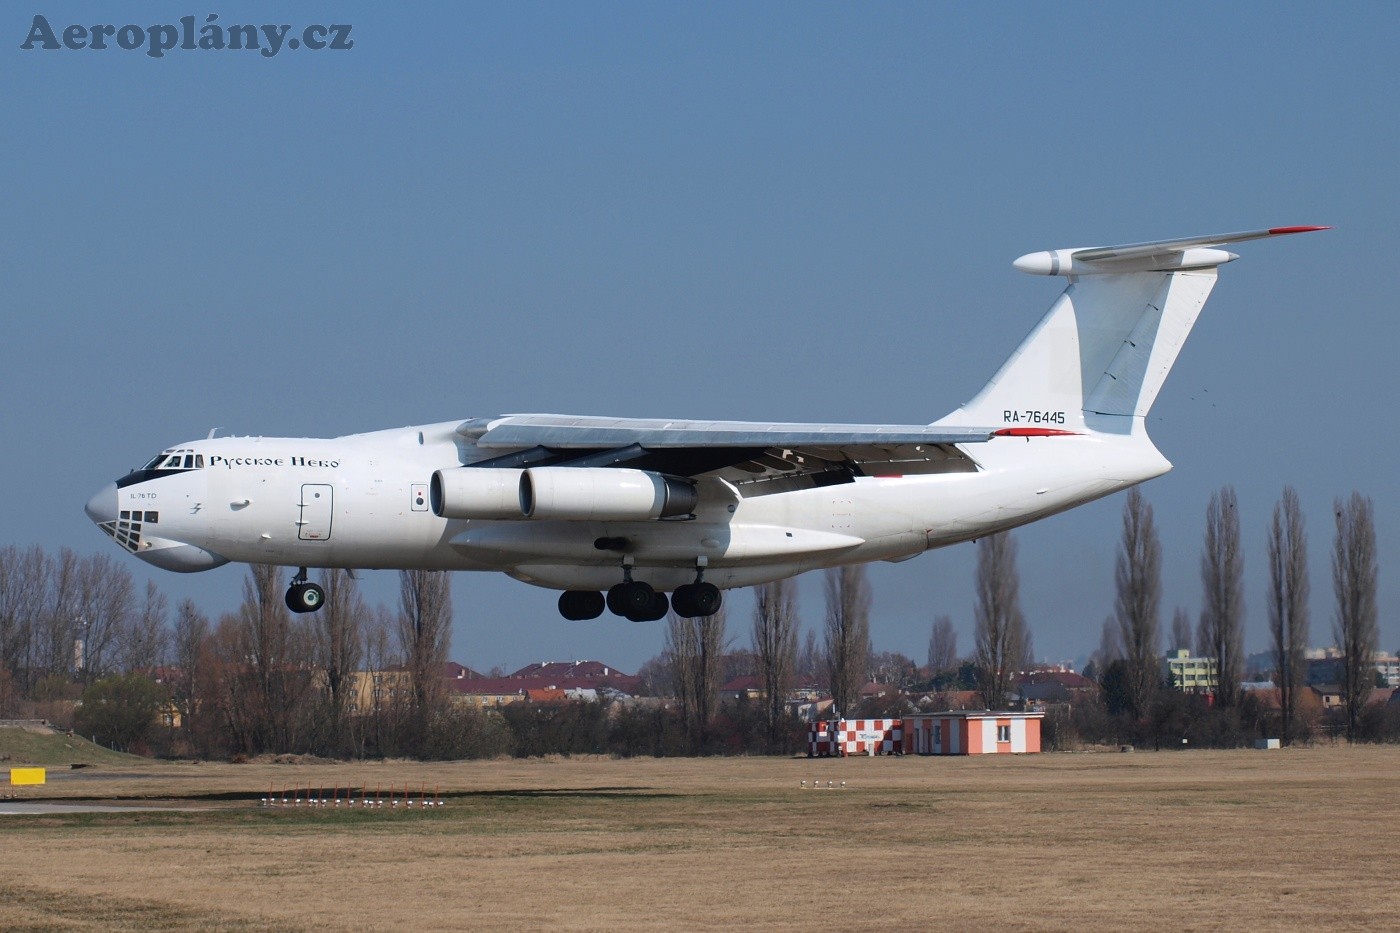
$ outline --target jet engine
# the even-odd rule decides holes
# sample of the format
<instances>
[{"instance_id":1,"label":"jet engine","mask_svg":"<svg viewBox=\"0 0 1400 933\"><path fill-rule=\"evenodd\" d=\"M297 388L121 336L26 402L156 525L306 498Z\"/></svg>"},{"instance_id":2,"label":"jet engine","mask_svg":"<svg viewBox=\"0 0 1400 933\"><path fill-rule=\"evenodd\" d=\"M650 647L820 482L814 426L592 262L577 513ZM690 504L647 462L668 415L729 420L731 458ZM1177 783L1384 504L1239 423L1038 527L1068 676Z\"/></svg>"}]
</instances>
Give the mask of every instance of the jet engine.
<instances>
[{"instance_id":1,"label":"jet engine","mask_svg":"<svg viewBox=\"0 0 1400 933\"><path fill-rule=\"evenodd\" d=\"M499 469L462 467L437 471L432 475L430 485L430 502L433 513L441 518L470 519L523 519L520 496L522 471L517 469Z\"/></svg>"},{"instance_id":2,"label":"jet engine","mask_svg":"<svg viewBox=\"0 0 1400 933\"><path fill-rule=\"evenodd\" d=\"M683 516L693 512L698 501L698 492L689 480L641 470L616 468L537 467L525 470L519 481L518 512L531 519L617 521L647 520Z\"/></svg>"}]
</instances>

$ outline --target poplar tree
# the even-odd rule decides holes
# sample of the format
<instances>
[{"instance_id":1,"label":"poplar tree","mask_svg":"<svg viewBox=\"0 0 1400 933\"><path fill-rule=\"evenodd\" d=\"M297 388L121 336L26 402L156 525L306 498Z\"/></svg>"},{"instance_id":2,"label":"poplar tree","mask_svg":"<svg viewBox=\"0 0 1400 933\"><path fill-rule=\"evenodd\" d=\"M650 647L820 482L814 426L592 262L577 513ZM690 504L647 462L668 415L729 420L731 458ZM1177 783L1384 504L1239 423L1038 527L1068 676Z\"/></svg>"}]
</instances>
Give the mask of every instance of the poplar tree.
<instances>
[{"instance_id":1,"label":"poplar tree","mask_svg":"<svg viewBox=\"0 0 1400 933\"><path fill-rule=\"evenodd\" d=\"M1009 531L979 539L976 581L977 599L975 607L975 661L978 672L979 693L988 709L1005 709L1009 701L1013 677L1025 663L1028 646L1026 623L1019 604L1019 576L1016 564L1017 544Z\"/></svg>"},{"instance_id":2,"label":"poplar tree","mask_svg":"<svg viewBox=\"0 0 1400 933\"><path fill-rule=\"evenodd\" d=\"M1297 491L1288 485L1274 508L1268 541L1268 555L1270 576L1269 621L1274 650L1280 702L1282 737L1285 744L1290 744L1296 732L1297 698L1304 681L1304 652L1307 646L1309 630L1309 602L1310 589L1305 526Z\"/></svg>"},{"instance_id":3,"label":"poplar tree","mask_svg":"<svg viewBox=\"0 0 1400 933\"><path fill-rule=\"evenodd\" d=\"M866 567L859 565L828 569L824 581L826 611L825 644L830 688L836 710L843 716L853 715L860 697L860 690L865 684L870 653L869 616L871 601Z\"/></svg>"},{"instance_id":4,"label":"poplar tree","mask_svg":"<svg viewBox=\"0 0 1400 933\"><path fill-rule=\"evenodd\" d=\"M1208 506L1204 545L1201 560L1203 595L1201 627L1211 655L1216 658L1218 683L1216 701L1220 707L1233 707L1238 704L1243 670L1243 620L1244 616L1243 565L1237 498L1232 487L1226 486L1212 495Z\"/></svg>"},{"instance_id":5,"label":"poplar tree","mask_svg":"<svg viewBox=\"0 0 1400 933\"><path fill-rule=\"evenodd\" d=\"M766 737L769 754L782 750L784 728L787 718L786 696L792 687L796 663L798 618L796 608L796 588L793 579L784 579L757 587L752 632L753 650L764 692Z\"/></svg>"},{"instance_id":6,"label":"poplar tree","mask_svg":"<svg viewBox=\"0 0 1400 933\"><path fill-rule=\"evenodd\" d=\"M1115 614L1126 677L1126 696L1131 714L1139 718L1146 716L1160 680L1159 666L1160 638L1159 623L1161 550L1151 505L1144 500L1139 490L1135 488L1129 492L1123 514L1121 543L1115 570L1116 597Z\"/></svg>"},{"instance_id":7,"label":"poplar tree","mask_svg":"<svg viewBox=\"0 0 1400 933\"><path fill-rule=\"evenodd\" d=\"M1369 498L1353 492L1347 501L1337 500L1335 504L1336 534L1333 557L1333 577L1337 608L1335 623L1335 637L1344 654L1342 691L1347 717L1346 728L1348 741L1356 741L1360 712L1374 685L1373 658L1378 642L1377 584L1377 560L1373 505Z\"/></svg>"}]
</instances>

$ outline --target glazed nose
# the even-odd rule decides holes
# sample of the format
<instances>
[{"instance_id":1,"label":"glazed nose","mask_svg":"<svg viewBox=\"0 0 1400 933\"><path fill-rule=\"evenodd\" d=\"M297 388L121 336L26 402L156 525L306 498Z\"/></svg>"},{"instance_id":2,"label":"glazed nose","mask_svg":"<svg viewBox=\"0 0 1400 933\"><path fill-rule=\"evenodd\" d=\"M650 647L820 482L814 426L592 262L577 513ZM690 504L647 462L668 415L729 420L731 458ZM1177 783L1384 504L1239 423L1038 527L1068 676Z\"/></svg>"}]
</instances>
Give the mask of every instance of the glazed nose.
<instances>
[{"instance_id":1,"label":"glazed nose","mask_svg":"<svg viewBox=\"0 0 1400 933\"><path fill-rule=\"evenodd\" d=\"M109 483L89 499L84 508L87 515L93 522L99 524L116 520L118 512L117 507L117 488L115 483Z\"/></svg>"}]
</instances>

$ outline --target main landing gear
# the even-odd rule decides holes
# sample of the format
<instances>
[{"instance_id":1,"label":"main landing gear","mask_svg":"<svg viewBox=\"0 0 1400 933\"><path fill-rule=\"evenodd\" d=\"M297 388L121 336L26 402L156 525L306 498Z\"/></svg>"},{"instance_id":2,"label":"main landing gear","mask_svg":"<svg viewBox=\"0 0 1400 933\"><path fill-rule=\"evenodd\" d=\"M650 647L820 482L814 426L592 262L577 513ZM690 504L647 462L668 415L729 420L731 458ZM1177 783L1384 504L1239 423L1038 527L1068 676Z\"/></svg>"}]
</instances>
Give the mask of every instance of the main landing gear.
<instances>
[{"instance_id":1,"label":"main landing gear","mask_svg":"<svg viewBox=\"0 0 1400 933\"><path fill-rule=\"evenodd\" d=\"M317 611L321 608L325 600L324 590L317 584L308 581L306 568L302 567L291 582L285 598L288 609L295 613L308 613Z\"/></svg>"},{"instance_id":2,"label":"main landing gear","mask_svg":"<svg viewBox=\"0 0 1400 933\"><path fill-rule=\"evenodd\" d=\"M659 621L672 609L681 617L692 618L714 615L722 606L722 595L718 587L703 581L704 562L697 564L696 582L677 587L670 599L645 582L633 580L631 563L623 563L624 581L608 589L606 596L596 591L569 590L561 594L558 603L560 614L569 621L591 620L600 616L605 607L614 614L636 622Z\"/></svg>"}]
</instances>

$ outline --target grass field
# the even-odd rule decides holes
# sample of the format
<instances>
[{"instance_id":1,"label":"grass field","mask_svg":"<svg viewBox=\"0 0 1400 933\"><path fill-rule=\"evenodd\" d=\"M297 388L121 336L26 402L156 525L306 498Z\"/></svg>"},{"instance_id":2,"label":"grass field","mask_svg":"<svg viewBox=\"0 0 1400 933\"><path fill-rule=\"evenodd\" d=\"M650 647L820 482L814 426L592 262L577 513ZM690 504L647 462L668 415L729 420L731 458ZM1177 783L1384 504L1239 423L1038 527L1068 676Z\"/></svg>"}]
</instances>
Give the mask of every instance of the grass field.
<instances>
[{"instance_id":1,"label":"grass field","mask_svg":"<svg viewBox=\"0 0 1400 933\"><path fill-rule=\"evenodd\" d=\"M34 730L18 728L0 728L0 771L11 766L37 765L67 768L74 764L85 766L98 765L115 766L142 761L139 757L112 751L83 738L45 730Z\"/></svg>"},{"instance_id":2,"label":"grass field","mask_svg":"<svg viewBox=\"0 0 1400 933\"><path fill-rule=\"evenodd\" d=\"M135 813L0 817L0 929L234 930L451 929L1053 929L1395 929L1400 912L1399 747L1335 747L1276 751L1071 754L973 759L866 759L547 760L434 764L157 764L62 776L27 797L174 801L177 810ZM440 811L264 810L256 799L282 789L390 785L440 790L448 805Z\"/></svg>"}]
</instances>

